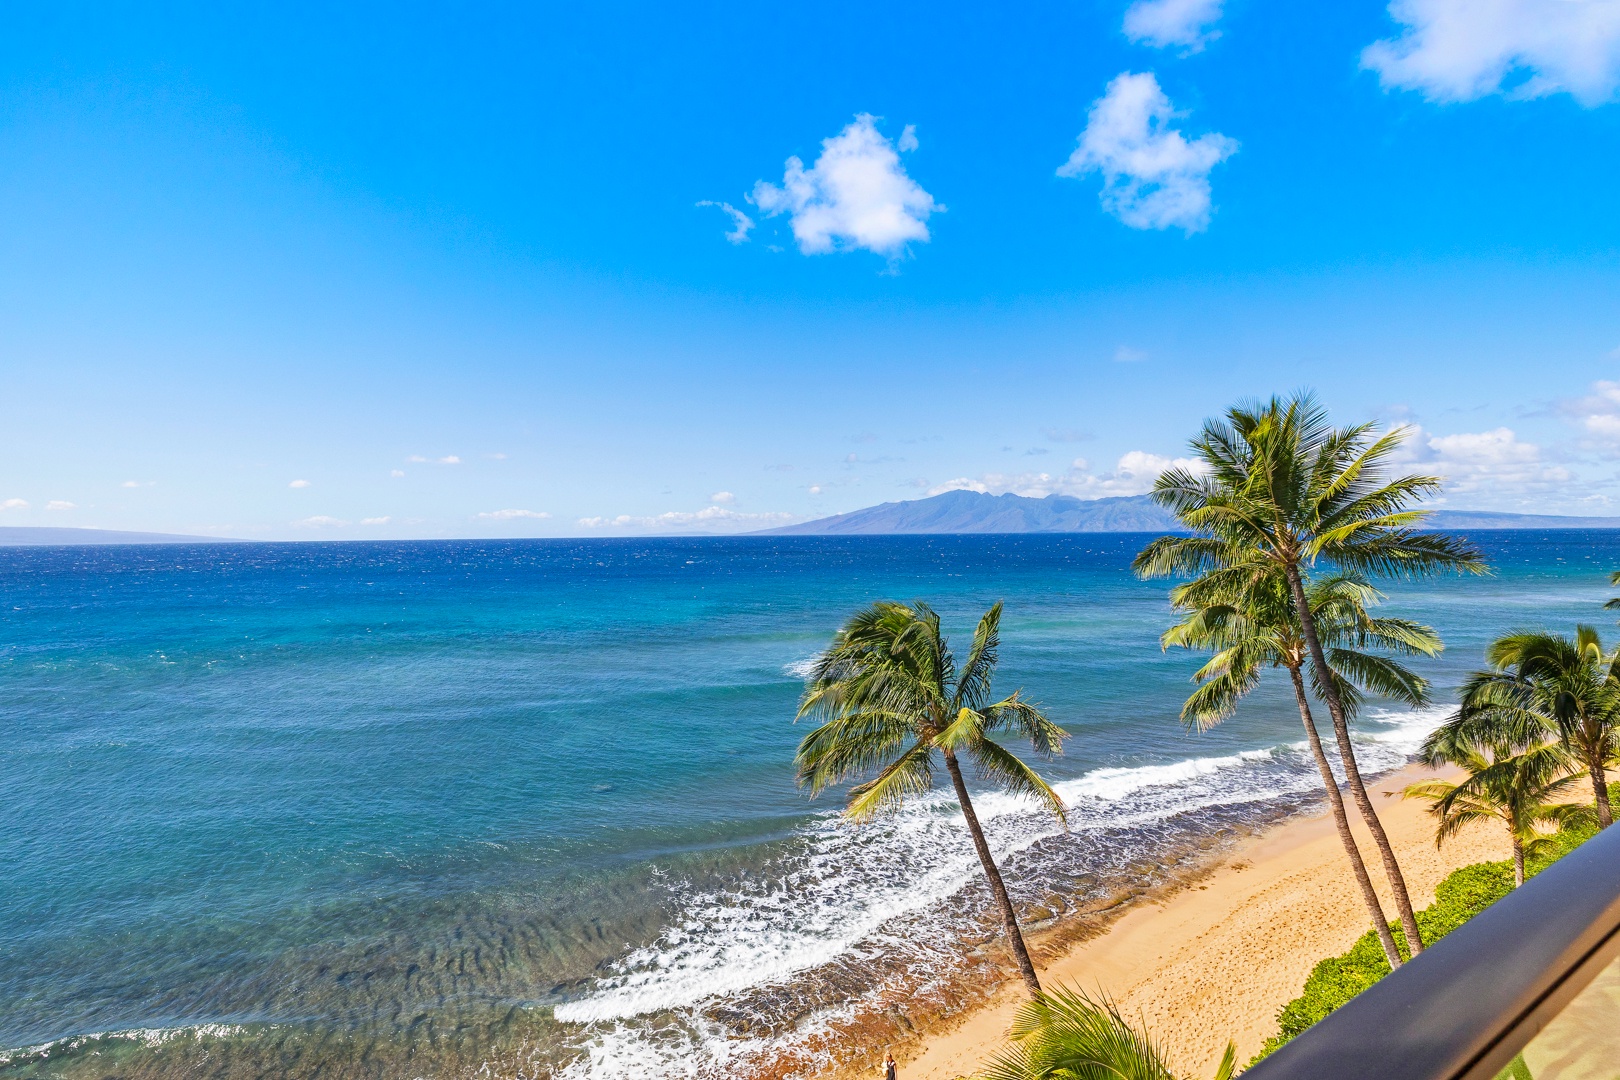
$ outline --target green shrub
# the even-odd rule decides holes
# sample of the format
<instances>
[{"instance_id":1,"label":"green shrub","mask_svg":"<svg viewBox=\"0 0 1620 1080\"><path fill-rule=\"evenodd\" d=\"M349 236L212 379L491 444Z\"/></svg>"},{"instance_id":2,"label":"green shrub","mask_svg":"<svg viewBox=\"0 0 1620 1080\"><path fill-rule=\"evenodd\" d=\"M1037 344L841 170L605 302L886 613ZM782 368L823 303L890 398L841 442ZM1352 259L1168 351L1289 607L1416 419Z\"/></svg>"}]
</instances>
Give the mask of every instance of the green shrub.
<instances>
[{"instance_id":1,"label":"green shrub","mask_svg":"<svg viewBox=\"0 0 1620 1080\"><path fill-rule=\"evenodd\" d=\"M1259 1054L1248 1064L1253 1065L1389 973L1390 969L1374 931L1368 930L1346 953L1320 961L1308 976L1302 994L1282 1007L1278 1014L1279 1033L1267 1041ZM1451 873L1436 887L1436 900L1431 906L1415 913L1423 938L1430 945L1513 890L1513 874L1511 861L1467 865ZM1553 838L1553 843L1526 862L1526 876L1533 876L1595 834L1595 827L1583 827L1564 831ZM1398 950L1404 959L1410 955L1400 925L1391 923ZM1620 783L1610 784L1611 799L1620 803Z\"/></svg>"}]
</instances>

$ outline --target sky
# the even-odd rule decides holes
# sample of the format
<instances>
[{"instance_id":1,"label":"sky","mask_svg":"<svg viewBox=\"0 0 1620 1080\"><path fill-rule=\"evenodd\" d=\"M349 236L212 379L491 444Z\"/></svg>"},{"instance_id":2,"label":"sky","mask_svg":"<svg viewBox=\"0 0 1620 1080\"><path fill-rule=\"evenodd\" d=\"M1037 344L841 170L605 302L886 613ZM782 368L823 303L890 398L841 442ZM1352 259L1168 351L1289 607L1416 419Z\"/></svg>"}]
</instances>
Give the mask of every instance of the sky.
<instances>
[{"instance_id":1,"label":"sky","mask_svg":"<svg viewBox=\"0 0 1620 1080\"><path fill-rule=\"evenodd\" d=\"M1406 426L1406 463L1446 477L1449 508L1620 516L1620 0L1341 0L1070 0L1064 3L637 4L8 5L0 40L0 525L87 526L271 539L589 535L747 531L956 488L1089 498L1145 492L1206 418L1243 399L1313 388L1337 421Z\"/></svg>"}]
</instances>

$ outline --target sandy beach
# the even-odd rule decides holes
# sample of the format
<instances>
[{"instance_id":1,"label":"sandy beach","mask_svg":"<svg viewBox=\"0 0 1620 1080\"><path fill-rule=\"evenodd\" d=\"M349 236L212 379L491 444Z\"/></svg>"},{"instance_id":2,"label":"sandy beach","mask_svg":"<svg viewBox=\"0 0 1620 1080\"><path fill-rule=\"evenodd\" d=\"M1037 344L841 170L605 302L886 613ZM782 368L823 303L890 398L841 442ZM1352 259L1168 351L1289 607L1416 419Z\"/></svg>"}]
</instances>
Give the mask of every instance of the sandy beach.
<instances>
[{"instance_id":1,"label":"sandy beach","mask_svg":"<svg viewBox=\"0 0 1620 1080\"><path fill-rule=\"evenodd\" d=\"M1237 847L1192 883L1161 900L1138 905L1100 935L1040 961L1042 982L1070 984L1107 994L1170 1050L1179 1073L1191 1077L1211 1076L1228 1039L1236 1040L1239 1064L1247 1061L1276 1030L1274 1017L1280 1006L1297 995L1316 961L1347 949L1368 927L1342 847L1325 813L1289 820ZM1421 803L1400 799L1400 789L1435 772L1415 765L1385 778L1372 788L1382 821L1396 849L1416 907L1432 903L1435 886L1452 870L1465 864L1507 857L1505 838L1489 827L1472 828L1437 851L1432 820ZM982 1061L996 1050L1022 995L1010 983L990 1004L897 1050L904 1080L950 1080L973 1075ZM1371 841L1358 829L1375 881L1382 883ZM1395 912L1381 888L1391 918Z\"/></svg>"}]
</instances>

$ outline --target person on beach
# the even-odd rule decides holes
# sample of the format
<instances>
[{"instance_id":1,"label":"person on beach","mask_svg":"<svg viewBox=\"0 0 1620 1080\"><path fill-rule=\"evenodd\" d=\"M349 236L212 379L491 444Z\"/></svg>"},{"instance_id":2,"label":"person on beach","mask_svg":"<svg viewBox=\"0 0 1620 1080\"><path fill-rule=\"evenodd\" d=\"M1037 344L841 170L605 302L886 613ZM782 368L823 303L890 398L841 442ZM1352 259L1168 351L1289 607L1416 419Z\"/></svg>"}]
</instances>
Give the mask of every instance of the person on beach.
<instances>
[{"instance_id":1,"label":"person on beach","mask_svg":"<svg viewBox=\"0 0 1620 1080\"><path fill-rule=\"evenodd\" d=\"M897 1066L896 1061L891 1051L887 1051L883 1065L883 1080L897 1080Z\"/></svg>"}]
</instances>

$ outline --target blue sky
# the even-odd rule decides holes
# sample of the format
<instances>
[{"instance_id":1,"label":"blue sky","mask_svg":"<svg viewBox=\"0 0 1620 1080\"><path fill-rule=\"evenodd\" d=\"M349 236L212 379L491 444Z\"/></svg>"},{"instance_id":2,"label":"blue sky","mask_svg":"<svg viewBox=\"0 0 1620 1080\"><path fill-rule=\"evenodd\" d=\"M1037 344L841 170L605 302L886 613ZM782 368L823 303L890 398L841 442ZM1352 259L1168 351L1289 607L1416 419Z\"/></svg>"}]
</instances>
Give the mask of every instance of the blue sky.
<instances>
[{"instance_id":1,"label":"blue sky","mask_svg":"<svg viewBox=\"0 0 1620 1080\"><path fill-rule=\"evenodd\" d=\"M0 525L83 525L272 538L553 535L743 530L957 487L1095 496L1143 491L1201 421L1237 398L1314 386L1339 419L1413 424L1410 460L1449 477L1452 507L1620 514L1620 105L1620 0L1413 0L1306 5L1269 0L1075 0L1006 10L951 4L419 6L9 6L0 43L0 388L6 399Z\"/></svg>"}]
</instances>

